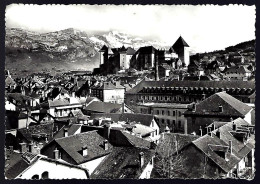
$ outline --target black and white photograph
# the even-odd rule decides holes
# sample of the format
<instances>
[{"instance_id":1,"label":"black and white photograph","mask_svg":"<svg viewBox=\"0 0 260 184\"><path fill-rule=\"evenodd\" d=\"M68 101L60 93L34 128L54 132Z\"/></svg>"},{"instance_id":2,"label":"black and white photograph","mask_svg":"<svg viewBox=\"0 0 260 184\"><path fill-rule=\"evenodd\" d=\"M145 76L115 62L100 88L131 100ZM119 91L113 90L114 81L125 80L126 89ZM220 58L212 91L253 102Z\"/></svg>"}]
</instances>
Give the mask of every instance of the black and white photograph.
<instances>
[{"instance_id":1,"label":"black and white photograph","mask_svg":"<svg viewBox=\"0 0 260 184\"><path fill-rule=\"evenodd\" d=\"M27 180L62 179L226 179L254 180L255 176L255 141L256 55L255 51L256 39L256 5L231 4L223 6L217 5L121 5L103 4L99 5L81 4L42 4L7 4L5 11L5 63L4 67L5 81L4 100L5 104L4 121L5 126L4 165L4 175L6 180L22 179Z\"/></svg>"}]
</instances>

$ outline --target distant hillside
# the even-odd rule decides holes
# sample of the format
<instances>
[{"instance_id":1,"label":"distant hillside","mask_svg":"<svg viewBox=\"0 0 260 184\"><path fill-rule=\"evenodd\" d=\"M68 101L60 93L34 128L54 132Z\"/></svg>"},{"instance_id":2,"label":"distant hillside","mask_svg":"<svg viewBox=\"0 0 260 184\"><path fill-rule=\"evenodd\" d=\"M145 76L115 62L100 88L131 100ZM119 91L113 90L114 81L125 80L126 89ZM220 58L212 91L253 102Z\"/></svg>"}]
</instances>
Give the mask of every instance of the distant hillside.
<instances>
[{"instance_id":1,"label":"distant hillside","mask_svg":"<svg viewBox=\"0 0 260 184\"><path fill-rule=\"evenodd\" d=\"M249 40L251 41L247 41L234 45L235 46L230 46L226 48L224 49L226 50L219 50L211 52L200 53L194 54L196 55L191 56L191 60L195 59L197 60L202 58L206 56L212 57L213 56L223 56L224 54L237 53L237 52L245 56L248 56L255 57L255 40Z\"/></svg>"}]
</instances>

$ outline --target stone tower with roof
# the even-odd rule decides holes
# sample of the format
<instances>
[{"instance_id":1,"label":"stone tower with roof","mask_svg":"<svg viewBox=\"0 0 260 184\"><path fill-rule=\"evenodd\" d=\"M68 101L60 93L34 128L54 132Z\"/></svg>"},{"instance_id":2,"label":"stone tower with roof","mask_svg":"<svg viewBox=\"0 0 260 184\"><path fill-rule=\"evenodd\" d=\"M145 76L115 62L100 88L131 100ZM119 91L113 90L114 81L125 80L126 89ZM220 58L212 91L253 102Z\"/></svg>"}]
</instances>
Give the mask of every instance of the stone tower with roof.
<instances>
[{"instance_id":1,"label":"stone tower with roof","mask_svg":"<svg viewBox=\"0 0 260 184\"><path fill-rule=\"evenodd\" d=\"M105 55L104 57L105 52L107 52L108 48L105 44L99 51L100 55L100 65L103 65L104 63L104 59Z\"/></svg>"},{"instance_id":2,"label":"stone tower with roof","mask_svg":"<svg viewBox=\"0 0 260 184\"><path fill-rule=\"evenodd\" d=\"M190 61L189 51L188 48L189 46L184 39L180 36L170 49L169 51L170 53L172 52L176 52L176 55L177 53L179 59L184 63L186 67L189 65Z\"/></svg>"}]
</instances>

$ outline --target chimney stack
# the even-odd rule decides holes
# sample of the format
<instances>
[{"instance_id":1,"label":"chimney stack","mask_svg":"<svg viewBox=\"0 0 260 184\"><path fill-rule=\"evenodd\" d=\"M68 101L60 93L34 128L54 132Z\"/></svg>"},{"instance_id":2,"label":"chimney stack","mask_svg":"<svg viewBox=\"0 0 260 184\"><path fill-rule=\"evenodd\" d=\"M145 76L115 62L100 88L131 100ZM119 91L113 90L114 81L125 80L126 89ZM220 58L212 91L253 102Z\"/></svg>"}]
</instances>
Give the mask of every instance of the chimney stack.
<instances>
[{"instance_id":1,"label":"chimney stack","mask_svg":"<svg viewBox=\"0 0 260 184\"><path fill-rule=\"evenodd\" d=\"M29 152L32 153L33 153L34 145L32 141L30 144L29 142Z\"/></svg>"},{"instance_id":2,"label":"chimney stack","mask_svg":"<svg viewBox=\"0 0 260 184\"><path fill-rule=\"evenodd\" d=\"M232 142L233 141L229 140L229 151L231 155L232 153L232 147L233 149L232 145Z\"/></svg>"},{"instance_id":3,"label":"chimney stack","mask_svg":"<svg viewBox=\"0 0 260 184\"><path fill-rule=\"evenodd\" d=\"M41 141L38 146L40 150L41 149L43 148L43 143Z\"/></svg>"},{"instance_id":4,"label":"chimney stack","mask_svg":"<svg viewBox=\"0 0 260 184\"><path fill-rule=\"evenodd\" d=\"M88 150L87 146L83 146L85 147L82 147L82 152L83 156L87 156L88 154Z\"/></svg>"},{"instance_id":5,"label":"chimney stack","mask_svg":"<svg viewBox=\"0 0 260 184\"><path fill-rule=\"evenodd\" d=\"M203 136L203 134L201 126L200 127L199 132L200 130L200 136Z\"/></svg>"},{"instance_id":6,"label":"chimney stack","mask_svg":"<svg viewBox=\"0 0 260 184\"><path fill-rule=\"evenodd\" d=\"M64 137L68 137L68 129L66 128L64 128Z\"/></svg>"},{"instance_id":7,"label":"chimney stack","mask_svg":"<svg viewBox=\"0 0 260 184\"><path fill-rule=\"evenodd\" d=\"M32 152L34 154L40 154L40 150L37 145L34 145Z\"/></svg>"},{"instance_id":8,"label":"chimney stack","mask_svg":"<svg viewBox=\"0 0 260 184\"><path fill-rule=\"evenodd\" d=\"M216 132L216 136L220 139L221 139L221 134L219 130L219 128Z\"/></svg>"},{"instance_id":9,"label":"chimney stack","mask_svg":"<svg viewBox=\"0 0 260 184\"><path fill-rule=\"evenodd\" d=\"M103 143L104 145L104 150L108 150L108 141L106 140L105 139Z\"/></svg>"},{"instance_id":10,"label":"chimney stack","mask_svg":"<svg viewBox=\"0 0 260 184\"><path fill-rule=\"evenodd\" d=\"M208 134L211 135L211 127L208 127Z\"/></svg>"},{"instance_id":11,"label":"chimney stack","mask_svg":"<svg viewBox=\"0 0 260 184\"><path fill-rule=\"evenodd\" d=\"M144 154L145 153L141 152L140 151L139 156L140 168L142 168L144 164Z\"/></svg>"},{"instance_id":12,"label":"chimney stack","mask_svg":"<svg viewBox=\"0 0 260 184\"><path fill-rule=\"evenodd\" d=\"M234 122L233 120L233 131L237 131L237 126Z\"/></svg>"},{"instance_id":13,"label":"chimney stack","mask_svg":"<svg viewBox=\"0 0 260 184\"><path fill-rule=\"evenodd\" d=\"M203 93L202 96L202 100L205 100L206 98L206 94Z\"/></svg>"},{"instance_id":14,"label":"chimney stack","mask_svg":"<svg viewBox=\"0 0 260 184\"><path fill-rule=\"evenodd\" d=\"M54 157L54 159L57 160L59 159L59 150L57 148L53 151Z\"/></svg>"},{"instance_id":15,"label":"chimney stack","mask_svg":"<svg viewBox=\"0 0 260 184\"><path fill-rule=\"evenodd\" d=\"M23 142L18 144L20 145L20 151L21 153L25 153L27 150L26 146L27 144Z\"/></svg>"},{"instance_id":16,"label":"chimney stack","mask_svg":"<svg viewBox=\"0 0 260 184\"><path fill-rule=\"evenodd\" d=\"M104 129L104 135L105 139L109 139L110 135L110 124L105 124Z\"/></svg>"}]
</instances>

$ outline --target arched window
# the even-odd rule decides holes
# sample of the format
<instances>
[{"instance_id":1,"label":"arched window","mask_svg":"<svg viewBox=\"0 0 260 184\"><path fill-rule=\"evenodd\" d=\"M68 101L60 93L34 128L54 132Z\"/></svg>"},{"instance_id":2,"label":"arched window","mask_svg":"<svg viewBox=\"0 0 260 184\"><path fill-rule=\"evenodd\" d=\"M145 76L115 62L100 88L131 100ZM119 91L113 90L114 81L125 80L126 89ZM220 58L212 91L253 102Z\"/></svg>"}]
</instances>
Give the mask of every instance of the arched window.
<instances>
[{"instance_id":1,"label":"arched window","mask_svg":"<svg viewBox=\"0 0 260 184\"><path fill-rule=\"evenodd\" d=\"M49 178L49 174L46 170L45 172L43 172L41 176L42 176L42 179L48 179Z\"/></svg>"},{"instance_id":2,"label":"arched window","mask_svg":"<svg viewBox=\"0 0 260 184\"><path fill-rule=\"evenodd\" d=\"M39 179L39 175L34 175L33 174L32 179Z\"/></svg>"}]
</instances>

